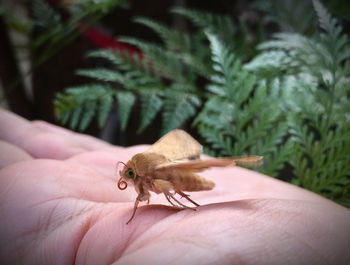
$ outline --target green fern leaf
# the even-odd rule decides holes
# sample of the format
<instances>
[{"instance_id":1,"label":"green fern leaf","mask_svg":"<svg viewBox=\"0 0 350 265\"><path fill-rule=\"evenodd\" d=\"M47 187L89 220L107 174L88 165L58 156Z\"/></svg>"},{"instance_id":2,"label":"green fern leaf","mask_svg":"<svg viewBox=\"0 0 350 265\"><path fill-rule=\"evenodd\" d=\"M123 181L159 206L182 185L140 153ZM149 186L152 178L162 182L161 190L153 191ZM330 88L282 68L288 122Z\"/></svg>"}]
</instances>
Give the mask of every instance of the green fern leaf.
<instances>
[{"instance_id":1,"label":"green fern leaf","mask_svg":"<svg viewBox=\"0 0 350 265\"><path fill-rule=\"evenodd\" d=\"M207 152L214 153L219 156L233 156L232 149L231 151L232 142L231 138L226 135L220 130L218 130L214 128L201 123L201 124L197 125L198 131L200 134L210 146L210 150L208 145L207 147Z\"/></svg>"},{"instance_id":2,"label":"green fern leaf","mask_svg":"<svg viewBox=\"0 0 350 265\"><path fill-rule=\"evenodd\" d=\"M145 57L145 61L152 62L153 73L161 73L162 76L170 79L171 80L180 80L178 81L184 80L183 70L183 66L177 55L173 51L165 50L160 46L153 43L142 42L134 38L126 37L121 37L119 40L135 46L139 48L143 53Z\"/></svg>"},{"instance_id":3,"label":"green fern leaf","mask_svg":"<svg viewBox=\"0 0 350 265\"><path fill-rule=\"evenodd\" d=\"M177 128L182 125L185 121L191 117L196 113L196 108L202 103L198 97L192 95L172 94L174 95L168 94L164 100L164 111L162 114L163 120L162 133L164 134L169 131Z\"/></svg>"},{"instance_id":4,"label":"green fern leaf","mask_svg":"<svg viewBox=\"0 0 350 265\"><path fill-rule=\"evenodd\" d=\"M96 104L97 106L96 101L88 101L84 106L84 116L83 114L80 122L79 129L81 131L85 130L90 123L95 114Z\"/></svg>"},{"instance_id":5,"label":"green fern leaf","mask_svg":"<svg viewBox=\"0 0 350 265\"><path fill-rule=\"evenodd\" d=\"M33 14L35 24L36 24L45 28L48 29L56 31L63 26L59 13L54 10L48 3L42 0L33 0L32 4Z\"/></svg>"},{"instance_id":6,"label":"green fern leaf","mask_svg":"<svg viewBox=\"0 0 350 265\"><path fill-rule=\"evenodd\" d=\"M107 94L101 97L99 101L98 114L98 125L101 129L103 127L106 121L111 108L113 103L113 99L111 95Z\"/></svg>"},{"instance_id":7,"label":"green fern leaf","mask_svg":"<svg viewBox=\"0 0 350 265\"><path fill-rule=\"evenodd\" d=\"M154 21L155 20L148 19L143 17L139 17L133 20L138 23L139 23L148 27L155 31L162 39L167 49L176 51L180 50L183 52L189 52L189 47L190 41L187 35L170 29L164 25Z\"/></svg>"},{"instance_id":8,"label":"green fern leaf","mask_svg":"<svg viewBox=\"0 0 350 265\"><path fill-rule=\"evenodd\" d=\"M216 34L224 37L233 36L235 32L235 28L233 23L231 17L225 15L219 14L214 14L210 12L196 10L186 9L179 7L171 9L171 12L185 16L191 20L195 25L203 29L212 30L210 31L216 32Z\"/></svg>"},{"instance_id":9,"label":"green fern leaf","mask_svg":"<svg viewBox=\"0 0 350 265\"><path fill-rule=\"evenodd\" d=\"M121 61L119 57L115 51L106 49L101 49L97 50L94 50L87 53L86 57L91 58L100 58L105 59L114 64L117 65L121 63Z\"/></svg>"},{"instance_id":10,"label":"green fern leaf","mask_svg":"<svg viewBox=\"0 0 350 265\"><path fill-rule=\"evenodd\" d=\"M70 125L68 126L73 129L77 128L77 126L81 117L82 111L83 111L81 107L78 107L74 109L71 115Z\"/></svg>"},{"instance_id":11,"label":"green fern leaf","mask_svg":"<svg viewBox=\"0 0 350 265\"><path fill-rule=\"evenodd\" d=\"M331 17L331 16L321 3L317 0L314 0L312 1L316 12L318 16L320 25L328 34L336 36L339 36L341 29L340 27L337 27L337 21L336 19Z\"/></svg>"},{"instance_id":12,"label":"green fern leaf","mask_svg":"<svg viewBox=\"0 0 350 265\"><path fill-rule=\"evenodd\" d=\"M129 119L130 113L135 101L135 96L131 93L123 92L119 92L117 95L118 104L120 117L121 121L121 130L125 130Z\"/></svg>"},{"instance_id":13,"label":"green fern leaf","mask_svg":"<svg viewBox=\"0 0 350 265\"><path fill-rule=\"evenodd\" d=\"M126 81L125 80L122 74L118 72L110 70L103 68L98 68L94 69L80 70L76 71L76 73L77 75L84 76L91 78L96 79L103 81L110 82L117 82L122 84Z\"/></svg>"},{"instance_id":14,"label":"green fern leaf","mask_svg":"<svg viewBox=\"0 0 350 265\"><path fill-rule=\"evenodd\" d=\"M138 133L141 133L154 119L157 113L159 112L162 107L163 103L162 99L155 93L145 93L145 92L141 94L141 113L142 113L140 125L138 129Z\"/></svg>"},{"instance_id":15,"label":"green fern leaf","mask_svg":"<svg viewBox=\"0 0 350 265\"><path fill-rule=\"evenodd\" d=\"M57 117L60 121L61 119L62 124L67 124L68 121L71 115L70 114L72 113L68 112L64 112L62 115L62 116Z\"/></svg>"},{"instance_id":16,"label":"green fern leaf","mask_svg":"<svg viewBox=\"0 0 350 265\"><path fill-rule=\"evenodd\" d=\"M101 108L97 108L97 102L101 99L106 97L111 98L114 92L112 88L106 85L92 84L92 85L77 87L68 88L64 94L58 94L55 101L55 111L58 119L63 122L67 122L70 118L70 126L73 130L79 126L79 130L83 130L88 126L92 119L95 114L96 110L100 110L102 112Z\"/></svg>"}]
</instances>

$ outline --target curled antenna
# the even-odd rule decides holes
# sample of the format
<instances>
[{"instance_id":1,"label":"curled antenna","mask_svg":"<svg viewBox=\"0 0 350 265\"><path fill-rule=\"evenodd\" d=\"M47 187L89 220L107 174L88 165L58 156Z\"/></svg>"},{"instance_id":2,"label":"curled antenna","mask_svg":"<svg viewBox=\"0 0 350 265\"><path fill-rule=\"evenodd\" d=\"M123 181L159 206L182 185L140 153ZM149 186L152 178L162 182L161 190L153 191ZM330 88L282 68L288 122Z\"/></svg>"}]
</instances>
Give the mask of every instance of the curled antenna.
<instances>
[{"instance_id":1,"label":"curled antenna","mask_svg":"<svg viewBox=\"0 0 350 265\"><path fill-rule=\"evenodd\" d=\"M127 187L128 186L126 181L124 181L122 176L121 175L119 170L120 178L118 181L118 184L117 185L120 190L125 190ZM121 161L118 161L117 166L116 165L117 171L120 163L121 163L125 166L127 165Z\"/></svg>"},{"instance_id":2,"label":"curled antenna","mask_svg":"<svg viewBox=\"0 0 350 265\"><path fill-rule=\"evenodd\" d=\"M118 168L120 163L124 165L125 167L126 165L124 162L120 161L119 160L116 166L117 172L118 170Z\"/></svg>"},{"instance_id":3,"label":"curled antenna","mask_svg":"<svg viewBox=\"0 0 350 265\"><path fill-rule=\"evenodd\" d=\"M128 186L126 181L124 181L122 177L121 177L118 182L118 188L121 190L125 190L127 187Z\"/></svg>"}]
</instances>

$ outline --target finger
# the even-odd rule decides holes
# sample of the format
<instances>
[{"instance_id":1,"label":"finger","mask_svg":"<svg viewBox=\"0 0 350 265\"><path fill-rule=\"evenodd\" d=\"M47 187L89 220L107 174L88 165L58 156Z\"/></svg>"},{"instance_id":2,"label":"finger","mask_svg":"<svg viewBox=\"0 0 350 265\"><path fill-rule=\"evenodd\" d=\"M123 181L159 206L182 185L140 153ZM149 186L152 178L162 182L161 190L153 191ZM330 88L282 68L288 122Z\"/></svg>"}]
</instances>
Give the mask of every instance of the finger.
<instances>
[{"instance_id":1,"label":"finger","mask_svg":"<svg viewBox=\"0 0 350 265\"><path fill-rule=\"evenodd\" d=\"M111 146L110 144L106 142L91 136L79 133L74 132L64 128L48 123L44 121L33 121L32 124L37 128L41 130L41 132L49 133L58 136L62 136L62 138L66 139L70 139L71 143L73 140L73 142L86 150L95 150L105 148L107 148Z\"/></svg>"},{"instance_id":2,"label":"finger","mask_svg":"<svg viewBox=\"0 0 350 265\"><path fill-rule=\"evenodd\" d=\"M51 125L45 122L38 121L34 122L30 122L12 113L2 109L0 109L0 124L3 124L0 128L0 139L13 144L23 149L35 158L65 159L88 150L93 150L110 147L109 144L90 136L74 133L57 126Z\"/></svg>"},{"instance_id":3,"label":"finger","mask_svg":"<svg viewBox=\"0 0 350 265\"><path fill-rule=\"evenodd\" d=\"M0 140L0 169L14 163L25 160L33 159L31 155L30 155L22 149L14 145Z\"/></svg>"},{"instance_id":4,"label":"finger","mask_svg":"<svg viewBox=\"0 0 350 265\"><path fill-rule=\"evenodd\" d=\"M0 140L2 140L13 144L19 146L23 142L25 133L26 134L32 134L32 127L29 121L21 117L1 108L0 109Z\"/></svg>"},{"instance_id":5,"label":"finger","mask_svg":"<svg viewBox=\"0 0 350 265\"><path fill-rule=\"evenodd\" d=\"M114 182L90 169L76 163L63 161L43 159L36 159L19 162L3 168L0 172L1 176L0 181L1 196L9 196L9 192L4 192L10 188L13 198L17 198L18 201L24 201L29 202L31 199L35 204L46 200L64 198L74 198L87 201L102 202L118 201L122 199L121 193L116 192L116 186Z\"/></svg>"},{"instance_id":6,"label":"finger","mask_svg":"<svg viewBox=\"0 0 350 265\"><path fill-rule=\"evenodd\" d=\"M73 156L68 159L69 161L73 161L81 164L89 168L94 170L100 174L111 179L116 180L119 176L119 169L117 167L118 162L122 162L126 163L132 156L138 153L143 152L150 147L147 145L136 145L138 146L127 147L127 148L115 146L106 148L99 150L81 153Z\"/></svg>"}]
</instances>

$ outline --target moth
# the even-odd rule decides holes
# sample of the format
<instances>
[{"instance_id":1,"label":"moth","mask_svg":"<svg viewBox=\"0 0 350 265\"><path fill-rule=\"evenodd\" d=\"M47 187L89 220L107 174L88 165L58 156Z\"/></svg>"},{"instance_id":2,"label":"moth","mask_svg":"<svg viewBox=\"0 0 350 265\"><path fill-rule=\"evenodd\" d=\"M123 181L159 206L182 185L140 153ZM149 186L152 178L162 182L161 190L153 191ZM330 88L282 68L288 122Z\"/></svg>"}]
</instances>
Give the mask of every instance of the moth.
<instances>
[{"instance_id":1,"label":"moth","mask_svg":"<svg viewBox=\"0 0 350 265\"><path fill-rule=\"evenodd\" d=\"M135 201L133 212L127 223L128 225L134 217L140 201L145 201L149 202L151 195L151 191L157 194L163 193L168 202L174 207L182 209L195 209L180 202L174 195L178 194L196 206L200 206L191 199L183 192L188 192L210 190L214 188L215 183L195 174L211 167L222 167L238 165L257 165L261 163L263 157L259 156L220 158L214 158L201 160L202 147L196 140L183 130L177 129L170 132L161 138L155 143L145 152L134 155L127 163L119 162L124 165L123 169L119 171L120 177L118 184L119 190L124 190L128 187L128 182L133 184L138 195Z\"/></svg>"}]
</instances>

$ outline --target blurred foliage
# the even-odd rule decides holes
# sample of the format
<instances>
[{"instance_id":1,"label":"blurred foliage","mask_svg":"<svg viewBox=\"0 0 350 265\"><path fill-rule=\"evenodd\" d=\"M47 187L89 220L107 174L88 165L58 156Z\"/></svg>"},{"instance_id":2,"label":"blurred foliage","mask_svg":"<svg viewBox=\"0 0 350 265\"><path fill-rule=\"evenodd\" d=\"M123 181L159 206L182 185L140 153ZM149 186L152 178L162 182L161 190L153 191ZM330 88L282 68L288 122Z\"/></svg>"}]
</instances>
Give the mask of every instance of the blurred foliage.
<instances>
[{"instance_id":1,"label":"blurred foliage","mask_svg":"<svg viewBox=\"0 0 350 265\"><path fill-rule=\"evenodd\" d=\"M125 129L134 106L140 102L141 109L140 133L153 122L159 112L162 116L162 134L179 127L190 120L202 138L207 153L221 156L264 155L265 165L257 169L268 175L285 179L286 171L290 172L291 182L320 194L346 206L350 207L350 113L349 100L350 48L348 35L318 0L314 0L312 5L305 5L300 1L267 1L270 5L262 6L263 1L257 1L258 8L267 12L266 19L280 25L281 32L275 34L268 40L255 39L252 43L250 35L258 35L262 25L253 29L244 24L242 20L234 21L230 17L201 11L176 8L172 12L185 17L198 29L194 32L188 33L171 29L167 26L146 18L136 18L136 22L152 29L160 36L162 43L151 43L128 37L121 38L124 42L134 45L142 51L142 56L111 50L99 50L88 53L89 57L105 58L118 69L97 68L80 70L76 73L93 79L94 83L68 89L57 96L55 104L58 119L65 123L70 122L71 127L84 130L94 116L98 116L99 125L103 126L113 101L117 100L121 117L121 129ZM281 2L291 4L281 8Z\"/></svg>"},{"instance_id":2,"label":"blurred foliage","mask_svg":"<svg viewBox=\"0 0 350 265\"><path fill-rule=\"evenodd\" d=\"M70 43L86 29L100 19L114 8L119 5L121 1L113 0L102 0L98 1L92 0L81 0L57 1L57 5L52 5L44 0L34 0L29 1L30 15L26 17L19 17L10 10L6 9L5 5L0 5L0 13L5 18L6 22L10 29L18 33L30 36L35 29L36 33L31 45L31 50L34 51L40 48L40 56L33 58L33 67L42 63L55 54L61 49Z\"/></svg>"}]
</instances>

